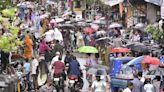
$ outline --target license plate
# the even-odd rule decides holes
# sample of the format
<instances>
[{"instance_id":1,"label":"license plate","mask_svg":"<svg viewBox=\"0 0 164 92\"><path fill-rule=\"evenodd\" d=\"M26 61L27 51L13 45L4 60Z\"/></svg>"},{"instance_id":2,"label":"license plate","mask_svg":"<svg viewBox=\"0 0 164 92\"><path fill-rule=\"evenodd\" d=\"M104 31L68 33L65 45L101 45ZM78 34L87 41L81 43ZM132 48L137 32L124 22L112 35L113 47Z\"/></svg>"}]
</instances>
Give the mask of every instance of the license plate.
<instances>
[{"instance_id":1,"label":"license plate","mask_svg":"<svg viewBox=\"0 0 164 92\"><path fill-rule=\"evenodd\" d=\"M74 80L70 80L69 83L75 83L75 81Z\"/></svg>"},{"instance_id":2,"label":"license plate","mask_svg":"<svg viewBox=\"0 0 164 92\"><path fill-rule=\"evenodd\" d=\"M54 81L59 81L59 78L54 78Z\"/></svg>"}]
</instances>

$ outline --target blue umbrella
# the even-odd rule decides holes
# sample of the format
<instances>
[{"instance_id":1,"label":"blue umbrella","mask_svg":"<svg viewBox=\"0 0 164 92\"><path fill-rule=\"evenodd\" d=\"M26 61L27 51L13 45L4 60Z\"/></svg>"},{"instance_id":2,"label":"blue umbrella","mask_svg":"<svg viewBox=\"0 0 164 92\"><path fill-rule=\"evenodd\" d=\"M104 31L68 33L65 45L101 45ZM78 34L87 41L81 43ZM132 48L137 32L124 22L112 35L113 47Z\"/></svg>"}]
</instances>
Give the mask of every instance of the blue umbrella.
<instances>
[{"instance_id":1,"label":"blue umbrella","mask_svg":"<svg viewBox=\"0 0 164 92\"><path fill-rule=\"evenodd\" d=\"M127 65L132 65L140 63L144 58L144 56L140 56L140 57L135 58L128 62Z\"/></svg>"}]
</instances>

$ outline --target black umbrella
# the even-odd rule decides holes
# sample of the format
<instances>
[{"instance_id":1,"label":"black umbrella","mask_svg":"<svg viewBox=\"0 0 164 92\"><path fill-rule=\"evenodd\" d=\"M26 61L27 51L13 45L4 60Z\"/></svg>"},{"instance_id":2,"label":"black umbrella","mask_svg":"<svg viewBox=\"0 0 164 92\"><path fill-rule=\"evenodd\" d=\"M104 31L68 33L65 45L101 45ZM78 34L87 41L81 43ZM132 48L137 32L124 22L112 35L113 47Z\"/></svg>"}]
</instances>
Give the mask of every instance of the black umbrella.
<instances>
[{"instance_id":1,"label":"black umbrella","mask_svg":"<svg viewBox=\"0 0 164 92\"><path fill-rule=\"evenodd\" d=\"M151 75L162 76L160 75L164 76L164 68L158 68L156 69L151 71L146 75Z\"/></svg>"},{"instance_id":2,"label":"black umbrella","mask_svg":"<svg viewBox=\"0 0 164 92\"><path fill-rule=\"evenodd\" d=\"M125 46L133 51L138 52L150 52L150 49L146 46L142 44L131 44L129 45Z\"/></svg>"}]
</instances>

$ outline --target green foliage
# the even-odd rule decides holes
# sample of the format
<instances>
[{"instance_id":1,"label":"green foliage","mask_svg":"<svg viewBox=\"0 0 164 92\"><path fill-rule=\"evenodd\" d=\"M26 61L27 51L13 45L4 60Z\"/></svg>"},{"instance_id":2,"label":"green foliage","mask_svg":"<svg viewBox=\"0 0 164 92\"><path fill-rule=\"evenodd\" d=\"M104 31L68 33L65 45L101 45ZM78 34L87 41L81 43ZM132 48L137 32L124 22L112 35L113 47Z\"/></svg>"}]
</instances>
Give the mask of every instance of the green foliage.
<instances>
[{"instance_id":1,"label":"green foliage","mask_svg":"<svg viewBox=\"0 0 164 92\"><path fill-rule=\"evenodd\" d=\"M2 12L3 16L11 18L13 18L15 14L15 9L13 8L9 9L6 9L2 10Z\"/></svg>"},{"instance_id":2,"label":"green foliage","mask_svg":"<svg viewBox=\"0 0 164 92\"><path fill-rule=\"evenodd\" d=\"M19 29L16 27L12 26L11 27L9 23L5 23L10 26L7 28L9 28L9 32L11 32L6 34L8 35L2 35L0 38L0 49L5 52L11 52L17 50L18 47L24 43L21 41L20 40L18 37L18 35Z\"/></svg>"},{"instance_id":3,"label":"green foliage","mask_svg":"<svg viewBox=\"0 0 164 92\"><path fill-rule=\"evenodd\" d=\"M152 37L155 41L160 41L163 37L163 32L161 32L158 26L153 25L149 25L146 27L146 31L150 33L151 33Z\"/></svg>"}]
</instances>

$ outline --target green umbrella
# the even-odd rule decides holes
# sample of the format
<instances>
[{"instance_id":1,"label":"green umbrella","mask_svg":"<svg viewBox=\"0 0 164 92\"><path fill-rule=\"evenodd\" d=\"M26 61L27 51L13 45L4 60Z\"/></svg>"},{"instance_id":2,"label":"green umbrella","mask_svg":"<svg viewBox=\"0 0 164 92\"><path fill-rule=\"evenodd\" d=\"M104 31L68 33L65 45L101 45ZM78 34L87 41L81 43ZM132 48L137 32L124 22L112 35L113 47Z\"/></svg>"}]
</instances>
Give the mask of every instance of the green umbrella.
<instances>
[{"instance_id":1,"label":"green umbrella","mask_svg":"<svg viewBox=\"0 0 164 92\"><path fill-rule=\"evenodd\" d=\"M98 51L95 47L89 46L83 46L79 48L78 51L82 53L98 53Z\"/></svg>"}]
</instances>

